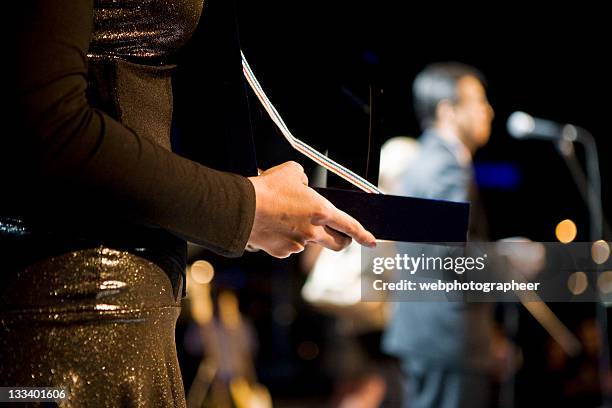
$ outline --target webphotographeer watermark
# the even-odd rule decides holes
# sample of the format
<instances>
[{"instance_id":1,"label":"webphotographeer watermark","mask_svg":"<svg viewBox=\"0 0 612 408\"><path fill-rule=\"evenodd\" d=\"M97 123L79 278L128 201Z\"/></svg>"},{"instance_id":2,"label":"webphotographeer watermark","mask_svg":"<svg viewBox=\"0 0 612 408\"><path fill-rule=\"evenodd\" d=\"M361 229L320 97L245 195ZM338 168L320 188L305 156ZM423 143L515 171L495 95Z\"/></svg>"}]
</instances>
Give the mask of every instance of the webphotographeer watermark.
<instances>
[{"instance_id":1,"label":"webphotographeer watermark","mask_svg":"<svg viewBox=\"0 0 612 408\"><path fill-rule=\"evenodd\" d=\"M380 243L376 249L362 249L361 264L361 297L363 301L427 301L512 302L519 301L586 302L600 301L612 304L612 260L601 255L602 242L593 243L585 242L566 244L556 242L504 241L469 243L462 245L437 243L427 244L417 244L386 242Z\"/></svg>"}]
</instances>

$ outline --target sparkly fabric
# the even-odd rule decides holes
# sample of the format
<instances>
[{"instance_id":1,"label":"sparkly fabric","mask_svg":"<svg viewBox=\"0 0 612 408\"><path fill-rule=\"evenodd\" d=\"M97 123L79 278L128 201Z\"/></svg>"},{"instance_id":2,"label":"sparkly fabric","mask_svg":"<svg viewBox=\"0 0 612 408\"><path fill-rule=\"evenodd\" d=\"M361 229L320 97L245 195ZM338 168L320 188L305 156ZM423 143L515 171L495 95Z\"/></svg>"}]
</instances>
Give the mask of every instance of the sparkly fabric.
<instances>
[{"instance_id":1,"label":"sparkly fabric","mask_svg":"<svg viewBox=\"0 0 612 408\"><path fill-rule=\"evenodd\" d=\"M94 30L90 46L90 53L94 55L109 56L114 56L133 61L139 59L164 59L170 56L185 44L195 29L201 14L204 0L94 0Z\"/></svg>"},{"instance_id":2,"label":"sparkly fabric","mask_svg":"<svg viewBox=\"0 0 612 408\"><path fill-rule=\"evenodd\" d=\"M171 76L175 65L145 65L132 63L118 58L108 58L89 56L89 77L88 98L90 104L108 113L115 119L141 136L148 138L171 152L171 129L173 97L171 83Z\"/></svg>"},{"instance_id":3,"label":"sparkly fabric","mask_svg":"<svg viewBox=\"0 0 612 408\"><path fill-rule=\"evenodd\" d=\"M170 126L172 115L171 71L174 67L169 61L179 48L184 45L196 28L203 6L203 0L96 0L94 4L93 31L88 53L89 67L89 77L88 98L91 105L99 108L141 136L146 137L171 151Z\"/></svg>"},{"instance_id":4,"label":"sparkly fabric","mask_svg":"<svg viewBox=\"0 0 612 408\"><path fill-rule=\"evenodd\" d=\"M8 285L0 288L0 386L40 386L65 388L68 398L60 403L59 407L115 407L119 406L172 407L185 405L182 383L175 350L174 335L175 324L180 310L180 295L175 297L168 276L153 263L129 253L101 247L68 253L35 263L20 271Z\"/></svg>"},{"instance_id":5,"label":"sparkly fabric","mask_svg":"<svg viewBox=\"0 0 612 408\"><path fill-rule=\"evenodd\" d=\"M203 0L95 0L93 11L93 31L88 53L88 81L87 96L90 106L100 109L140 136L150 139L160 146L171 152L171 126L173 110L172 75L175 65L168 63L178 49L186 43L197 26L203 7ZM117 230L141 230L136 232L132 252L141 247L151 252L145 243L148 236L160 236L154 247L166 247L164 252L176 247L175 238L169 236L165 238L149 227L127 225ZM177 268L164 268L176 288L176 277L184 275L184 266L182 261ZM157 264L171 265L170 261L164 260L164 254L157 250L163 262ZM144 238L138 239L138 234Z\"/></svg>"},{"instance_id":6,"label":"sparkly fabric","mask_svg":"<svg viewBox=\"0 0 612 408\"><path fill-rule=\"evenodd\" d=\"M20 35L26 41L32 35L34 46L24 61L46 66L42 72L25 68L28 93L32 84L46 84L48 72L54 81L37 89L32 107L40 103L45 113L59 111L48 127L67 137L49 158L63 151L61 166L79 164L74 170L90 177L92 188L103 179L109 189L101 191L122 203L127 196L126 212L117 216L112 208L105 214L103 205L92 207L91 219L76 218L63 226L61 217L46 216L41 220L18 216L0 219L0 254L5 261L0 276L0 386L65 387L68 399L60 402L60 407L184 407L184 392L176 355L174 336L184 270L184 241L156 227L181 225L180 217L197 213L199 219L207 219L203 210L189 212L189 202L178 188L184 180L203 180L203 169L180 161L161 149L153 149L140 138L152 140L155 145L171 150L172 93L171 89L172 57L193 33L203 7L203 0L80 0L74 4L47 2L27 2L23 9L35 23ZM222 249L231 249L214 234L200 231L196 234L185 234L180 236L208 239ZM146 225L128 211L148 209L142 202L162 202L154 211L142 213L144 220L156 222ZM87 104L82 104L84 65L82 58L87 44ZM99 128L82 119L90 118L90 107L98 109ZM149 175L156 175L166 190L151 186ZM74 120L87 131L70 133ZM110 167L110 158L133 158ZM176 195L177 210L163 200ZM229 186L228 179L215 173L214 180ZM45 29L56 30L56 36L42 36ZM56 103L56 95L71 96L62 99L66 104ZM58 123L67 128L64 135L54 126ZM140 150L129 155L136 139ZM174 178L155 173L163 168ZM44 53L58 53L57 61ZM122 177L116 177L115 169L120 168ZM33 57L39 53L44 64ZM175 232L184 232L186 228L175 228ZM122 125L107 119L107 114ZM84 112L82 118L73 112Z\"/></svg>"},{"instance_id":7,"label":"sparkly fabric","mask_svg":"<svg viewBox=\"0 0 612 408\"><path fill-rule=\"evenodd\" d=\"M187 42L197 25L203 6L203 0L95 0L94 5L94 27L88 55L89 65L89 77L88 98L91 104L110 114L114 118L143 137L147 137L171 151L170 126L172 118L172 106L171 75L174 65L168 63L177 50Z\"/></svg>"}]
</instances>

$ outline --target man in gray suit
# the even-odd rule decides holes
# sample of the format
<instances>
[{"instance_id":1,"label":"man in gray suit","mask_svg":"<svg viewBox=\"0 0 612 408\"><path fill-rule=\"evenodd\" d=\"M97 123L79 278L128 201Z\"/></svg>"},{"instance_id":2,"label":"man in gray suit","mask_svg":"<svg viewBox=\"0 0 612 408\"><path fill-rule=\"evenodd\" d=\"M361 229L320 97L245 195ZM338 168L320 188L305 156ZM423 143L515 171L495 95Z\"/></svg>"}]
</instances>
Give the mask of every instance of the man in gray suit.
<instances>
[{"instance_id":1,"label":"man in gray suit","mask_svg":"<svg viewBox=\"0 0 612 408\"><path fill-rule=\"evenodd\" d=\"M400 358L406 381L406 396L404 406L414 408L486 407L490 397L490 342L492 326L491 305L465 303L458 301L414 302L398 302L383 341L383 350ZM413 84L414 106L424 132L421 137L418 156L405 170L400 188L392 193L416 197L457 201L472 201L470 239L483 239L483 220L479 219L474 191L472 157L476 150L488 143L494 111L486 98L484 77L475 68L457 63L437 63L429 66L417 76ZM415 252L415 244L398 244L398 253ZM419 247L417 255L430 250Z\"/></svg>"}]
</instances>

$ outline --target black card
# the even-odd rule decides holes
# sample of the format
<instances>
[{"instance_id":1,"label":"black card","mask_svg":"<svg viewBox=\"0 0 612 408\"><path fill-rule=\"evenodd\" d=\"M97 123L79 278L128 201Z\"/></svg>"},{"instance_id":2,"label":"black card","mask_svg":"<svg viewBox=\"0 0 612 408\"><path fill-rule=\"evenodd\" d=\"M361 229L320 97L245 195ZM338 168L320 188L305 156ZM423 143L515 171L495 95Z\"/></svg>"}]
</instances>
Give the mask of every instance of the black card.
<instances>
[{"instance_id":1,"label":"black card","mask_svg":"<svg viewBox=\"0 0 612 408\"><path fill-rule=\"evenodd\" d=\"M462 243L466 241L469 221L469 203L425 199L391 195L375 194L340 189L314 188L317 192L325 197L338 208L355 218L378 239L409 242L452 243Z\"/></svg>"}]
</instances>

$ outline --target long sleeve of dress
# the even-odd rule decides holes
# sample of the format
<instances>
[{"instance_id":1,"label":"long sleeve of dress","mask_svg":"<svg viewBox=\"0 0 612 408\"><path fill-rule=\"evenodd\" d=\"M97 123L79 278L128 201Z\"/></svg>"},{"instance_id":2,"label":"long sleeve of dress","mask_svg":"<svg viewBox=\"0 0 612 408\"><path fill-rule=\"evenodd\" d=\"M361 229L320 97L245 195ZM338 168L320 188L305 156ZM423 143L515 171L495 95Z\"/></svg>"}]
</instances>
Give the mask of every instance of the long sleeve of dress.
<instances>
[{"instance_id":1,"label":"long sleeve of dress","mask_svg":"<svg viewBox=\"0 0 612 408\"><path fill-rule=\"evenodd\" d=\"M87 52L93 27L93 0L24 0L17 3L15 54L8 59L16 69L14 86L16 90L14 105L17 134L3 136L0 141L10 152L14 172L32 187L52 191L57 188L67 194L47 194L37 206L58 208L89 206L93 218L97 211L111 210L144 224L153 224L223 255L233 256L241 254L247 242L254 218L255 196L252 184L244 177L211 169L181 157L128 129L105 113L89 105L87 98Z\"/></svg>"}]
</instances>

